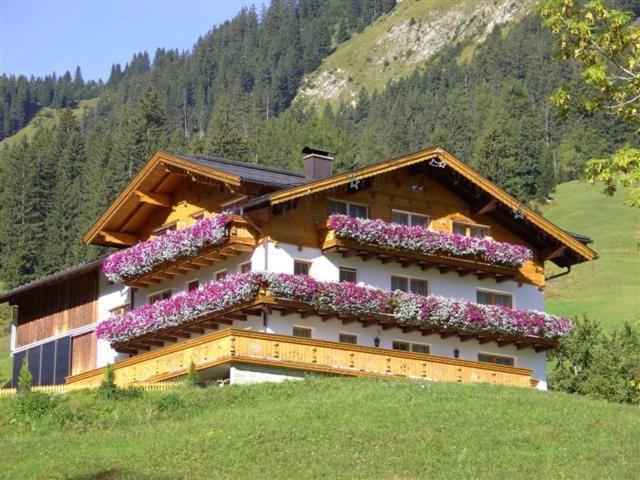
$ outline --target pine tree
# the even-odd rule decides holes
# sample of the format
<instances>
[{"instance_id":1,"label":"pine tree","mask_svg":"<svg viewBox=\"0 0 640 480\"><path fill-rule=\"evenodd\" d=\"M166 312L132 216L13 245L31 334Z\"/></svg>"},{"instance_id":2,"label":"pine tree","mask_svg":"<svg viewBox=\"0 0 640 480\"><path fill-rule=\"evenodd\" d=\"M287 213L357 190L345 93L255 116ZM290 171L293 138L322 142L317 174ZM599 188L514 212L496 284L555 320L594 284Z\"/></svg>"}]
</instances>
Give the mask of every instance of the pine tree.
<instances>
[{"instance_id":1,"label":"pine tree","mask_svg":"<svg viewBox=\"0 0 640 480\"><path fill-rule=\"evenodd\" d=\"M186 380L187 385L194 386L198 386L200 385L200 381L198 373L195 364L193 360L191 360Z\"/></svg>"},{"instance_id":2,"label":"pine tree","mask_svg":"<svg viewBox=\"0 0 640 480\"><path fill-rule=\"evenodd\" d=\"M24 358L18 374L18 383L17 387L18 391L25 393L31 391L33 381L33 377L29 369L28 362L26 358Z\"/></svg>"},{"instance_id":3,"label":"pine tree","mask_svg":"<svg viewBox=\"0 0 640 480\"><path fill-rule=\"evenodd\" d=\"M249 149L248 139L242 134L238 124L237 109L234 109L234 103L230 96L223 96L218 102L214 111L209 128L204 148L204 153L234 160L245 160Z\"/></svg>"}]
</instances>

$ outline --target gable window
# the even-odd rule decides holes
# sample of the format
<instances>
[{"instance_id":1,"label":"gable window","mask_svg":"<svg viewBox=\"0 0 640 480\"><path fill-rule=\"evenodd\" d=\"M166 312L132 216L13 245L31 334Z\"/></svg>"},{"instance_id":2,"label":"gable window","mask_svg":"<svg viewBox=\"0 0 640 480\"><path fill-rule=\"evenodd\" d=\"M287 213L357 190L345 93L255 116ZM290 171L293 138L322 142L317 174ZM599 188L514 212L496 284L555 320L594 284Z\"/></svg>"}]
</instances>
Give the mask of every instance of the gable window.
<instances>
[{"instance_id":1,"label":"gable window","mask_svg":"<svg viewBox=\"0 0 640 480\"><path fill-rule=\"evenodd\" d=\"M343 333L339 333L339 342L342 343L353 344L357 344L357 335L353 334Z\"/></svg>"},{"instance_id":2,"label":"gable window","mask_svg":"<svg viewBox=\"0 0 640 480\"><path fill-rule=\"evenodd\" d=\"M428 228L430 223L430 217L425 215L418 214L410 212L406 212L397 210L392 210L392 222L404 225L411 226L418 226Z\"/></svg>"},{"instance_id":3,"label":"gable window","mask_svg":"<svg viewBox=\"0 0 640 480\"><path fill-rule=\"evenodd\" d=\"M405 292L409 292L425 296L428 294L428 283L426 280L397 276L391 276L391 290L399 290Z\"/></svg>"},{"instance_id":4,"label":"gable window","mask_svg":"<svg viewBox=\"0 0 640 480\"><path fill-rule=\"evenodd\" d=\"M294 337L307 338L311 338L312 336L312 329L307 327L301 327L293 326L292 330L292 334Z\"/></svg>"},{"instance_id":5,"label":"gable window","mask_svg":"<svg viewBox=\"0 0 640 480\"><path fill-rule=\"evenodd\" d=\"M153 235L157 237L162 235L168 232L169 231L175 231L177 228L177 222L173 222L173 223L161 226L153 231Z\"/></svg>"},{"instance_id":6,"label":"gable window","mask_svg":"<svg viewBox=\"0 0 640 480\"><path fill-rule=\"evenodd\" d=\"M339 281L342 282L357 283L357 273L356 269L352 268L344 267L340 267L339 272Z\"/></svg>"},{"instance_id":7,"label":"gable window","mask_svg":"<svg viewBox=\"0 0 640 480\"><path fill-rule=\"evenodd\" d=\"M452 224L452 232L458 234L471 237L482 238L489 236L489 227L486 226L454 221Z\"/></svg>"},{"instance_id":8,"label":"gable window","mask_svg":"<svg viewBox=\"0 0 640 480\"><path fill-rule=\"evenodd\" d=\"M369 218L369 210L367 205L357 204L349 202L339 201L335 200L331 200L329 207L329 214L339 214L348 216L352 217L365 218Z\"/></svg>"},{"instance_id":9,"label":"gable window","mask_svg":"<svg viewBox=\"0 0 640 480\"><path fill-rule=\"evenodd\" d=\"M161 300L169 299L172 295L172 291L171 289L167 289L159 292L157 292L148 296L148 303L151 305Z\"/></svg>"},{"instance_id":10,"label":"gable window","mask_svg":"<svg viewBox=\"0 0 640 480\"><path fill-rule=\"evenodd\" d=\"M392 341L392 347L394 350L409 351L416 353L430 354L430 346L425 344L401 341Z\"/></svg>"},{"instance_id":11,"label":"gable window","mask_svg":"<svg viewBox=\"0 0 640 480\"><path fill-rule=\"evenodd\" d=\"M195 279L187 283L187 291L190 292L198 289L199 287L199 280Z\"/></svg>"},{"instance_id":12,"label":"gable window","mask_svg":"<svg viewBox=\"0 0 640 480\"><path fill-rule=\"evenodd\" d=\"M298 260L294 260L294 274L297 275L309 275L309 274L311 263L309 262Z\"/></svg>"},{"instance_id":13,"label":"gable window","mask_svg":"<svg viewBox=\"0 0 640 480\"><path fill-rule=\"evenodd\" d=\"M513 306L513 294L509 293L502 292L498 292L486 290L477 290L477 303L481 304L492 305L497 305L512 308Z\"/></svg>"},{"instance_id":14,"label":"gable window","mask_svg":"<svg viewBox=\"0 0 640 480\"><path fill-rule=\"evenodd\" d=\"M480 362L489 363L506 366L514 366L514 358L512 357L482 353L478 353L478 361Z\"/></svg>"},{"instance_id":15,"label":"gable window","mask_svg":"<svg viewBox=\"0 0 640 480\"><path fill-rule=\"evenodd\" d=\"M251 270L251 262L246 262L240 265L240 272L243 273L249 273Z\"/></svg>"},{"instance_id":16,"label":"gable window","mask_svg":"<svg viewBox=\"0 0 640 480\"><path fill-rule=\"evenodd\" d=\"M215 278L216 280L220 280L226 277L227 275L227 270L222 270L215 273Z\"/></svg>"}]
</instances>

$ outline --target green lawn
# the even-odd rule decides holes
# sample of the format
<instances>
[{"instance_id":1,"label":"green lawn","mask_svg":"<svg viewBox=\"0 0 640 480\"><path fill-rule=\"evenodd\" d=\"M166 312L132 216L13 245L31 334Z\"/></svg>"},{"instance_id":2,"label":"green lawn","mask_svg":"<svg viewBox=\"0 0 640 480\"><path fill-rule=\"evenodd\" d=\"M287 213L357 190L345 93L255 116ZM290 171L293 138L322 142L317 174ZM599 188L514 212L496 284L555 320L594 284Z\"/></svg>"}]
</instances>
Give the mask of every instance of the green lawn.
<instances>
[{"instance_id":1,"label":"green lawn","mask_svg":"<svg viewBox=\"0 0 640 480\"><path fill-rule=\"evenodd\" d=\"M539 392L532 389L362 379L324 377L301 382L145 393L142 398L122 400L97 400L85 392L59 396L54 410L28 422L14 416L16 398L0 400L0 443L4 478L37 479L70 478L78 479L339 478L634 478L640 469L637 447L640 441L640 417L638 407L613 404L565 394Z\"/></svg>"},{"instance_id":2,"label":"green lawn","mask_svg":"<svg viewBox=\"0 0 640 480\"><path fill-rule=\"evenodd\" d=\"M545 216L563 228L590 236L595 241L590 246L600 254L598 260L573 267L571 274L550 281L546 289L547 310L552 313L568 316L580 316L585 314L609 327L620 324L625 321L637 321L640 317L640 210L623 206L623 196L608 197L600 193L600 189L580 182L570 182L558 185L554 204L544 211Z\"/></svg>"}]
</instances>

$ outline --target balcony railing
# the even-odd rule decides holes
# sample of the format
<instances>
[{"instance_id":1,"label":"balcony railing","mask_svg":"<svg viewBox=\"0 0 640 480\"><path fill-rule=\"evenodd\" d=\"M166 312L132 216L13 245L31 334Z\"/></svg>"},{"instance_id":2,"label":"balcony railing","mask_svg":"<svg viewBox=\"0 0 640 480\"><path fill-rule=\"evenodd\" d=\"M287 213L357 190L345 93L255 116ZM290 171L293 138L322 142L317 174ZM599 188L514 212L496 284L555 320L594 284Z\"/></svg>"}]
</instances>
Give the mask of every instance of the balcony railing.
<instances>
[{"instance_id":1,"label":"balcony railing","mask_svg":"<svg viewBox=\"0 0 640 480\"><path fill-rule=\"evenodd\" d=\"M222 213L200 220L191 226L175 231L170 231L158 237L117 252L106 258L103 264L103 272L111 281L137 287L146 287L202 267L225 261L228 257L237 256L245 252L252 252L257 244L257 234L247 221L239 216Z\"/></svg>"},{"instance_id":2,"label":"balcony railing","mask_svg":"<svg viewBox=\"0 0 640 480\"><path fill-rule=\"evenodd\" d=\"M193 334L204 334L206 329L217 329L220 324L232 325L238 321L246 320L247 315L258 315L265 307L268 311L279 310L283 316L295 312L305 316L316 315L324 319L337 318L345 322L360 322L365 328L379 323L384 330L396 327L406 332L419 330L425 335L438 333L444 338L457 335L462 341L476 338L482 343L495 341L502 345L515 344L518 349L532 347L539 351L555 346L558 339L571 329L571 321L541 312L512 309L500 306L478 304L458 299L382 290L347 283L321 282L307 276L269 273L249 273L232 275L205 285L196 290L179 294L171 298L138 308L102 321L96 329L97 336L108 341L119 351L132 354L186 338Z\"/></svg>"},{"instance_id":3,"label":"balcony railing","mask_svg":"<svg viewBox=\"0 0 640 480\"><path fill-rule=\"evenodd\" d=\"M191 360L201 370L231 363L237 363L306 371L357 376L372 376L385 378L406 377L426 380L454 382L483 382L492 384L522 386L534 386L537 382L531 378L531 370L449 358L432 355L377 348L234 329L226 329L124 360L115 364L115 380L118 385L123 386L146 382L158 382L186 375ZM68 377L67 382L72 385L95 386L101 382L104 376L103 368Z\"/></svg>"},{"instance_id":4,"label":"balcony railing","mask_svg":"<svg viewBox=\"0 0 640 480\"><path fill-rule=\"evenodd\" d=\"M514 279L521 282L532 281L522 272L524 265L530 270L535 268L531 263L533 252L525 246L481 238L467 237L459 234L430 230L423 227L412 227L383 221L348 217L341 215L333 215L319 226L320 244L323 251L340 253L344 257L357 256L366 261L377 259L383 263L398 262L404 267L419 266L422 270L437 269L441 273L456 272L460 276L474 275L480 279L494 278L499 282Z\"/></svg>"}]
</instances>

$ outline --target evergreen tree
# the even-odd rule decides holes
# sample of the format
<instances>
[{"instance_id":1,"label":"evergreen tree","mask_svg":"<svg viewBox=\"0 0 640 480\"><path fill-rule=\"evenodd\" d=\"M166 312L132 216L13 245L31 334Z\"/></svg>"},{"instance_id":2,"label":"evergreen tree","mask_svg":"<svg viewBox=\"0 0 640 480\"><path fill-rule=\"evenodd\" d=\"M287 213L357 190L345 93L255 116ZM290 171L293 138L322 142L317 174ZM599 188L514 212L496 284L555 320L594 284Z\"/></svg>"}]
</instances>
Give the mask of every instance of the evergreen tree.
<instances>
[{"instance_id":1,"label":"evergreen tree","mask_svg":"<svg viewBox=\"0 0 640 480\"><path fill-rule=\"evenodd\" d=\"M200 385L200 381L198 373L195 364L193 360L191 360L186 380L187 385L194 386L198 386Z\"/></svg>"},{"instance_id":2,"label":"evergreen tree","mask_svg":"<svg viewBox=\"0 0 640 480\"><path fill-rule=\"evenodd\" d=\"M241 132L238 124L237 111L233 107L233 100L228 96L224 96L218 102L212 117L207 138L204 147L204 153L234 160L245 160L249 149L248 140Z\"/></svg>"},{"instance_id":3,"label":"evergreen tree","mask_svg":"<svg viewBox=\"0 0 640 480\"><path fill-rule=\"evenodd\" d=\"M32 387L33 379L32 375L29 369L28 362L26 358L24 358L18 374L18 383L17 387L18 391L25 393L30 392Z\"/></svg>"}]
</instances>

